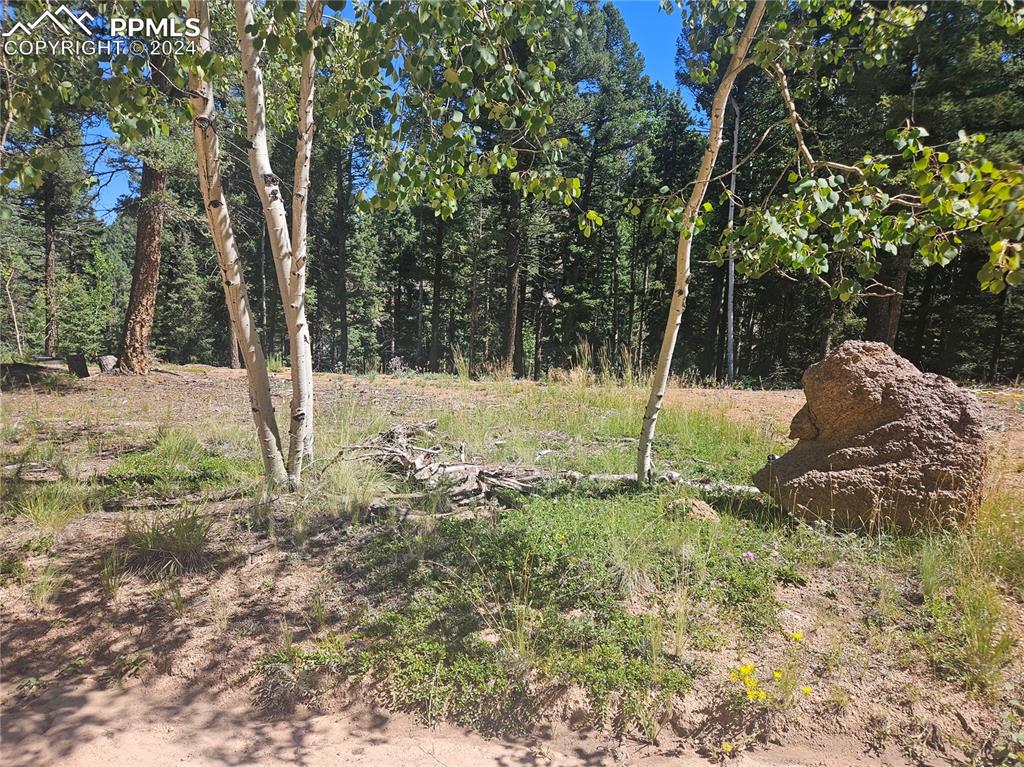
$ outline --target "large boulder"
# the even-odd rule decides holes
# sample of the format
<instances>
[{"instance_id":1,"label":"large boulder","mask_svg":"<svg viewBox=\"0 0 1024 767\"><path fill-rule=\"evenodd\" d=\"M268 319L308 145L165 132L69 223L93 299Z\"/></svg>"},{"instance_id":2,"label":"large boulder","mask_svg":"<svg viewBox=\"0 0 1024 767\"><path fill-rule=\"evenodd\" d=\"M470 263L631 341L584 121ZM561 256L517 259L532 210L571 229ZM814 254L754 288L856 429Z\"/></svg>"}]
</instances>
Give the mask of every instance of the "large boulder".
<instances>
[{"instance_id":1,"label":"large boulder","mask_svg":"<svg viewBox=\"0 0 1024 767\"><path fill-rule=\"evenodd\" d=\"M986 454L981 407L976 397L942 376L923 373L884 343L848 341L805 371L802 382L807 404L792 419L790 437L799 441L790 452L770 462L753 477L758 488L768 493L794 514L810 519L824 519L842 528L889 529L895 526L907 531L937 525L954 525L972 519L980 503Z\"/></svg>"}]
</instances>

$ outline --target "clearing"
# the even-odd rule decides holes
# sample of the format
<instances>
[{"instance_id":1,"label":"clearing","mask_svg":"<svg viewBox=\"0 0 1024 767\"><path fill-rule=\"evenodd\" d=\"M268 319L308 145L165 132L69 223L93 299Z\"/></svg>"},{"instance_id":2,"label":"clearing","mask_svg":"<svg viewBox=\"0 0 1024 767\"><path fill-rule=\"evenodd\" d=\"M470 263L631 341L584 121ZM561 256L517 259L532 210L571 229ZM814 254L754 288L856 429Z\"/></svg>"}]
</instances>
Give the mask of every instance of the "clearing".
<instances>
[{"instance_id":1,"label":"clearing","mask_svg":"<svg viewBox=\"0 0 1024 767\"><path fill-rule=\"evenodd\" d=\"M437 421L413 442L453 460L607 474L631 471L644 390L579 379L562 383L472 382L444 376L372 377L317 374L318 460L301 497L265 498L259 485L243 372L188 365L144 378L100 376L73 383L60 378L4 393L0 591L4 610L3 761L5 765L203 764L492 765L708 764L777 765L1019 764L1024 757L1024 661L1024 411L1020 392L981 393L993 449L987 498L977 525L960 533L865 536L796 523L759 499L709 495L668 484L646 489L590 482L548 483L532 493L497 492L486 504L452 506L448 485L425 488L372 461L360 447L396 425ZM659 429L658 465L692 479L746 484L768 454L785 451L788 421L804 401L801 392L672 389ZM274 380L280 415L290 387L286 375Z\"/></svg>"}]
</instances>

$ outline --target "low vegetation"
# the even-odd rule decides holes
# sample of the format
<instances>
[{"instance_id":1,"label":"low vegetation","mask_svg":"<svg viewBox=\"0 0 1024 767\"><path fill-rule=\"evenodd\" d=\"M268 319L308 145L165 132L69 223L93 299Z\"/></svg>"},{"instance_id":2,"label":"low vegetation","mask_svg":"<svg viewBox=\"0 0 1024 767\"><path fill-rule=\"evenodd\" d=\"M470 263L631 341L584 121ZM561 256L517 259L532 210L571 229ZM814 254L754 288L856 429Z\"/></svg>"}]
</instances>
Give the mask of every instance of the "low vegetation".
<instances>
[{"instance_id":1,"label":"low vegetation","mask_svg":"<svg viewBox=\"0 0 1024 767\"><path fill-rule=\"evenodd\" d=\"M55 461L58 453L82 455L83 480L57 474L49 481L8 480L3 506L6 534L0 577L5 594L22 594L31 611L60 615L81 599L104 613L152 622L156 635L206 635L203 653L248 648L233 660L259 706L278 713L299 706L329 707L336 698L373 697L389 709L409 711L428 722L453 721L490 733L525 733L553 720L654 744L683 736L711 759L728 759L796 730L870 722L857 736L876 749L893 743L910 755L923 747L922 721L940 721L948 706L965 707L986 724L956 743L979 764L1018 749L1020 649L1024 569L1021 498L995 479L975 526L958 532L868 536L795 521L767 502L664 485L646 488L607 482L548 483L529 495L504 494L497 506L453 507L446 484L425 489L346 449L368 443L402 418L436 417L437 429L417 437L420 447L471 461L573 469L588 474L628 472L633 447L627 432L643 399L640 388L471 381L437 376L374 384L387 397L371 403L354 389L340 391L321 412L317 450L305 493L275 499L252 481L258 471L245 429L194 423L109 439L100 450L73 441L35 460ZM769 452L783 452L786 414L771 406L740 416L724 395L685 389L665 411L658 443L659 468L693 479L744 483ZM134 637L100 660L79 649L71 655L112 686L162 670L173 650ZM52 682L38 659L23 658L34 690ZM22 454L46 429L16 434ZM922 704L912 720L899 713ZM96 515L101 497L112 511Z\"/></svg>"},{"instance_id":2,"label":"low vegetation","mask_svg":"<svg viewBox=\"0 0 1024 767\"><path fill-rule=\"evenodd\" d=\"M213 522L201 509L187 507L170 513L128 518L125 523L125 562L129 567L151 574L174 576L184 572L198 569L206 563L207 547ZM110 572L114 575L116 561L111 563Z\"/></svg>"},{"instance_id":3,"label":"low vegetation","mask_svg":"<svg viewBox=\"0 0 1024 767\"><path fill-rule=\"evenodd\" d=\"M106 475L107 482L113 486L115 493L129 493L171 497L198 491L251 483L258 477L259 468L256 463L226 456L206 446L197 435L186 430L173 428L167 429L161 428L155 442L144 450L127 453Z\"/></svg>"}]
</instances>

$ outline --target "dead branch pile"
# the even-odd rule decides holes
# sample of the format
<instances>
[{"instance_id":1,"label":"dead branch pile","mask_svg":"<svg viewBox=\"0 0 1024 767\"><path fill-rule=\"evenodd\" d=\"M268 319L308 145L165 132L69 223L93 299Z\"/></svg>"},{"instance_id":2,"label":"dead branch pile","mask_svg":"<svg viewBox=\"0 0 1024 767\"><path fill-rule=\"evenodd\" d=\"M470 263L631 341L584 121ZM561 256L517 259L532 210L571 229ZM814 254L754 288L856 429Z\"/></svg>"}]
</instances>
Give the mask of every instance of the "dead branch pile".
<instances>
[{"instance_id":1,"label":"dead branch pile","mask_svg":"<svg viewBox=\"0 0 1024 767\"><path fill-rule=\"evenodd\" d=\"M500 502L503 494L511 491L527 494L537 492L542 483L556 481L570 482L621 483L636 482L636 474L599 474L587 475L577 472L496 464L486 465L466 462L464 445L460 447L460 461L448 463L442 460L442 449L439 445L427 448L412 444L413 438L433 435L437 420L404 424L396 424L367 443L347 446L330 464L338 460L377 460L392 472L433 491L442 490L454 507L492 501ZM759 493L754 487L717 482L698 482L686 479L676 472L665 472L657 475L656 481L692 487L708 492L749 495Z\"/></svg>"}]
</instances>

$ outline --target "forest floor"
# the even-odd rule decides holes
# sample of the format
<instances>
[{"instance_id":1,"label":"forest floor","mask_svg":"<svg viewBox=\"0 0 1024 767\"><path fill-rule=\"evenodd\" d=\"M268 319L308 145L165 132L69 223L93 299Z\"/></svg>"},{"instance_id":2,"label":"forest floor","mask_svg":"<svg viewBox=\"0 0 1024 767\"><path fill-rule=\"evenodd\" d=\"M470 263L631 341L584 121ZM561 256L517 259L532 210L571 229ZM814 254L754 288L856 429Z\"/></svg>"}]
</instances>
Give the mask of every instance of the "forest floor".
<instances>
[{"instance_id":1,"label":"forest floor","mask_svg":"<svg viewBox=\"0 0 1024 767\"><path fill-rule=\"evenodd\" d=\"M4 765L520 765L869 765L1024 764L1024 401L1018 392L980 392L992 448L986 500L976 524L965 531L911 535L846 533L794 521L762 502L665 485L647 489L578 481L468 509L450 505L446 486L424 490L352 450L398 423L438 421L419 441L451 460L573 470L589 475L630 471L644 394L638 387L600 386L580 376L564 383L470 382L454 378L317 375L317 457L302 495L267 499L260 488L243 372L187 365L143 378L96 376L76 383L60 379L4 392L0 428L0 597L3 611L2 758ZM788 422L803 402L802 392L673 388L659 426L658 467L694 479L746 483L768 454L785 451ZM288 379L279 373L273 382L280 415L287 416Z\"/></svg>"}]
</instances>

